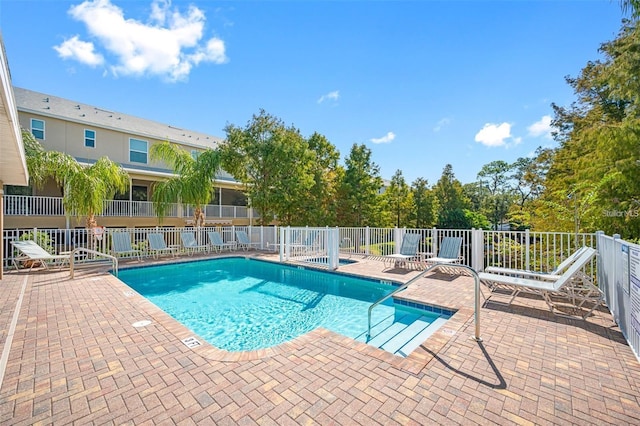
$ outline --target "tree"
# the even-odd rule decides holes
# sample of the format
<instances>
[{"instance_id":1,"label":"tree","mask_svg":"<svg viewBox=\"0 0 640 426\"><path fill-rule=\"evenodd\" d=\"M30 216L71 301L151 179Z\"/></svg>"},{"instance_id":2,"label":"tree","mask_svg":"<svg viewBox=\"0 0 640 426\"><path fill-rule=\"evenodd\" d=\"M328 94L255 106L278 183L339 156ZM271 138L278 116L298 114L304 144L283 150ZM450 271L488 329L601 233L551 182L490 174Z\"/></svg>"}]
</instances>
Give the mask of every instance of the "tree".
<instances>
[{"instance_id":1,"label":"tree","mask_svg":"<svg viewBox=\"0 0 640 426\"><path fill-rule=\"evenodd\" d=\"M153 145L150 150L151 159L163 161L171 167L176 176L163 181L154 183L152 197L153 203L159 218L165 217L172 203L180 202L194 207L194 222L197 227L204 225L204 206L209 203L213 195L213 179L220 170L221 158L219 151L211 149L200 152L195 158L187 151L172 143L167 141Z\"/></svg>"},{"instance_id":2,"label":"tree","mask_svg":"<svg viewBox=\"0 0 640 426\"><path fill-rule=\"evenodd\" d=\"M511 169L510 165L504 161L500 160L496 160L484 165L478 174L478 181L481 187L487 189L487 194L482 203L483 209L487 212L486 214L491 220L493 229L499 229L499 225L502 223L508 212L511 202L511 188L509 184L509 173Z\"/></svg>"},{"instance_id":3,"label":"tree","mask_svg":"<svg viewBox=\"0 0 640 426\"><path fill-rule=\"evenodd\" d=\"M391 214L394 219L394 225L397 227L403 227L409 225L409 221L414 210L414 204L413 195L405 181L401 170L397 170L393 176L389 185L383 195L387 202Z\"/></svg>"},{"instance_id":4,"label":"tree","mask_svg":"<svg viewBox=\"0 0 640 426\"><path fill-rule=\"evenodd\" d=\"M227 139L220 147L222 154L223 168L244 184L250 203L259 213L262 224L268 224L277 217L283 225L287 225L299 223L302 218L303 205L301 203L308 195L315 182L314 177L313 161L317 158L310 149L307 142L294 127L286 127L281 120L268 114L263 110L253 117L243 129L230 124L225 127Z\"/></svg>"},{"instance_id":5,"label":"tree","mask_svg":"<svg viewBox=\"0 0 640 426\"><path fill-rule=\"evenodd\" d=\"M346 167L343 180L340 184L338 210L338 222L343 226L376 226L379 222L380 213L379 192L382 185L382 180L379 175L379 167L371 159L371 150L364 145L353 144L349 156L345 160Z\"/></svg>"},{"instance_id":6,"label":"tree","mask_svg":"<svg viewBox=\"0 0 640 426\"><path fill-rule=\"evenodd\" d=\"M545 180L555 152L554 149L538 147L535 153L535 157L527 157L519 158L511 165L512 171L511 178L513 182L513 190L515 202L511 206L508 216L511 224L515 229L520 230L531 228L532 224L537 219L539 208L539 199L543 192L545 187Z\"/></svg>"},{"instance_id":7,"label":"tree","mask_svg":"<svg viewBox=\"0 0 640 426\"><path fill-rule=\"evenodd\" d=\"M437 222L438 203L433 190L429 189L428 185L428 181L422 178L417 178L412 184L412 191L415 209L415 228L425 228L434 226Z\"/></svg>"},{"instance_id":8,"label":"tree","mask_svg":"<svg viewBox=\"0 0 640 426\"><path fill-rule=\"evenodd\" d=\"M314 156L309 166L313 177L313 184L308 194L299 201L302 208L300 212L300 222L305 225L320 226L336 225L336 196L340 179L343 175L343 171L338 164L340 155L336 148L322 135L316 132L307 139L308 147Z\"/></svg>"},{"instance_id":9,"label":"tree","mask_svg":"<svg viewBox=\"0 0 640 426\"><path fill-rule=\"evenodd\" d=\"M553 104L555 115L552 123L556 129L555 136L560 143L548 172L541 204L543 212L541 225L548 229L554 215L553 209L566 203L567 191L571 192L576 200L587 200L590 207L580 214L580 228L590 231L601 230L611 233L619 233L626 237L637 237L640 233L640 219L637 214L637 199L640 192L640 182L637 178L639 172L640 146L640 34L636 21L625 21L619 35L615 40L603 44L600 49L605 59L587 63L577 78L566 78L577 98L568 108Z\"/></svg>"},{"instance_id":10,"label":"tree","mask_svg":"<svg viewBox=\"0 0 640 426\"><path fill-rule=\"evenodd\" d=\"M640 17L640 0L622 0L620 1L622 9L624 13L629 13L633 18L637 18Z\"/></svg>"},{"instance_id":11,"label":"tree","mask_svg":"<svg viewBox=\"0 0 640 426\"><path fill-rule=\"evenodd\" d=\"M469 228L470 224L465 214L465 209L469 208L469 200L464 196L461 183L456 179L451 165L447 164L443 170L441 177L433 188L439 205L438 216L438 228L460 229Z\"/></svg>"},{"instance_id":12,"label":"tree","mask_svg":"<svg viewBox=\"0 0 640 426\"><path fill-rule=\"evenodd\" d=\"M107 157L102 157L95 163L89 166L84 166L79 163L70 155L54 151L45 151L30 133L23 129L22 133L27 159L27 164L31 180L36 186L40 186L51 176L62 189L63 195L62 202L67 215L74 215L79 218L86 217L86 228L92 228L97 226L95 215L102 212L104 201L113 198L116 193L125 191L128 185L129 179L128 175L121 166L113 162Z\"/></svg>"}]
</instances>

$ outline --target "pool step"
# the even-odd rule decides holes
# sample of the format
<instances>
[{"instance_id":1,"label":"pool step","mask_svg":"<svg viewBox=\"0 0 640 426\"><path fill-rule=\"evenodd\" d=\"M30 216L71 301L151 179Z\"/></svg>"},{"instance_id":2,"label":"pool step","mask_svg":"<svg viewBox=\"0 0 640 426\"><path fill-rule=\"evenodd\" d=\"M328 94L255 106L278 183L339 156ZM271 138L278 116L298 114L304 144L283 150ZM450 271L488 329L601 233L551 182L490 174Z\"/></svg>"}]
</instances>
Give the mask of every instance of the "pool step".
<instances>
[{"instance_id":1,"label":"pool step","mask_svg":"<svg viewBox=\"0 0 640 426\"><path fill-rule=\"evenodd\" d=\"M419 311L402 307L396 306L395 315L386 318L373 326L371 332L372 338L367 342L366 336L362 336L357 340L362 340L371 345L379 348L399 356L406 357L446 322L446 318L434 318L430 316L422 315Z\"/></svg>"}]
</instances>

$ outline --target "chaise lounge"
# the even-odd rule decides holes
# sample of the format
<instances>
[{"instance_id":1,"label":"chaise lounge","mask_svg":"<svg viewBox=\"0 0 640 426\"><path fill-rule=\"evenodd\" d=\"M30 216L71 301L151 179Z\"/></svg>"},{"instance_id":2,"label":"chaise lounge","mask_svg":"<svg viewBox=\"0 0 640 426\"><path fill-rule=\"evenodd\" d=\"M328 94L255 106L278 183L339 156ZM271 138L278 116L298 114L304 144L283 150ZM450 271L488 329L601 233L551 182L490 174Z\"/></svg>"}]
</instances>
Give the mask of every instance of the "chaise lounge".
<instances>
[{"instance_id":1,"label":"chaise lounge","mask_svg":"<svg viewBox=\"0 0 640 426\"><path fill-rule=\"evenodd\" d=\"M597 307L603 303L603 294L593 283L590 277L583 272L583 268L596 256L596 250L592 248L585 248L570 266L560 275L550 275L544 279L528 278L484 272L479 273L479 277L482 283L490 289L492 294L500 289L511 291L509 305L511 305L515 298L522 292L541 295L553 313L556 307L552 297L557 297L567 300L577 308L581 308L587 303L593 304L583 316L584 320Z\"/></svg>"},{"instance_id":2,"label":"chaise lounge","mask_svg":"<svg viewBox=\"0 0 640 426\"><path fill-rule=\"evenodd\" d=\"M25 240L23 241L11 241L11 245L21 253L13 259L13 263L17 270L19 267L19 263L32 262L28 270L32 270L35 265L41 265L44 269L48 269L48 262L56 264L61 267L69 263L71 254L66 254L52 255L34 241L32 240Z\"/></svg>"}]
</instances>

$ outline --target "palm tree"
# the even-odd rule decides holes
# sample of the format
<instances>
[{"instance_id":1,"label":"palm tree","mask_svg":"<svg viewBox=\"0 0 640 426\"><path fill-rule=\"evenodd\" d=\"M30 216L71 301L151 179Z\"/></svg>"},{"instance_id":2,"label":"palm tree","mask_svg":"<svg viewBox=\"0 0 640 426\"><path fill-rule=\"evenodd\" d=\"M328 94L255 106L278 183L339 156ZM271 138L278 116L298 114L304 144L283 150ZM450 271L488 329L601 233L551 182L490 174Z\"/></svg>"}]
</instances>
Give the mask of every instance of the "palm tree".
<instances>
[{"instance_id":1,"label":"palm tree","mask_svg":"<svg viewBox=\"0 0 640 426\"><path fill-rule=\"evenodd\" d=\"M640 0L621 0L620 2L622 9L623 13L625 13L629 12L632 17L635 18L639 17L640 13Z\"/></svg>"},{"instance_id":2,"label":"palm tree","mask_svg":"<svg viewBox=\"0 0 640 426\"><path fill-rule=\"evenodd\" d=\"M104 200L112 199L116 193L122 193L126 191L129 181L128 173L119 165L113 162L107 157L103 157L91 166L83 166L73 157L64 153L53 151L45 151L30 132L23 130L22 134L27 158L27 164L32 181L37 186L41 186L48 177L52 177L63 190L63 205L67 215L73 214L79 217L86 216L86 228L92 228L97 226L95 215L102 211Z\"/></svg>"},{"instance_id":3,"label":"palm tree","mask_svg":"<svg viewBox=\"0 0 640 426\"><path fill-rule=\"evenodd\" d=\"M216 174L220 170L221 158L218 150L208 149L193 158L190 153L171 143L166 141L151 147L150 154L152 159L163 161L169 165L177 176L171 178L165 181L156 182L153 187L152 199L157 213L160 218L166 216L171 204L178 201L194 206L194 221L197 228L204 224L204 213L203 208L211 200L214 188L212 182Z\"/></svg>"}]
</instances>

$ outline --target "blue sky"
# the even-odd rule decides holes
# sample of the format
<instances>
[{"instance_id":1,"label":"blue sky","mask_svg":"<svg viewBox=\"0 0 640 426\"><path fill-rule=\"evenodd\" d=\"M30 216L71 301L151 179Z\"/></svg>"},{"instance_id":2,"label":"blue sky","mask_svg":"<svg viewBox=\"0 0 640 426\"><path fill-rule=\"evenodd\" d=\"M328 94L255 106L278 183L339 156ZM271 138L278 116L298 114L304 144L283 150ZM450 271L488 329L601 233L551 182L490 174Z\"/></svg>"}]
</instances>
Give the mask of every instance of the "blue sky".
<instances>
[{"instance_id":1,"label":"blue sky","mask_svg":"<svg viewBox=\"0 0 640 426\"><path fill-rule=\"evenodd\" d=\"M566 106L575 99L564 77L577 75L587 61L599 59L598 46L616 37L623 15L618 1L316 1L163 1L141 0L47 1L1 0L0 23L14 85L224 138L225 124L243 126L261 109L296 127L307 137L316 131L326 136L339 150L344 160L354 142L368 145L383 177L389 179L399 168L409 184L420 176L435 184L447 162L452 165L456 177L465 183L474 181L481 166L497 159L510 162L533 153L538 146L556 146L549 134L552 102Z\"/></svg>"}]
</instances>

